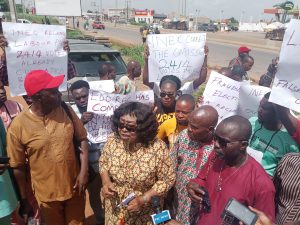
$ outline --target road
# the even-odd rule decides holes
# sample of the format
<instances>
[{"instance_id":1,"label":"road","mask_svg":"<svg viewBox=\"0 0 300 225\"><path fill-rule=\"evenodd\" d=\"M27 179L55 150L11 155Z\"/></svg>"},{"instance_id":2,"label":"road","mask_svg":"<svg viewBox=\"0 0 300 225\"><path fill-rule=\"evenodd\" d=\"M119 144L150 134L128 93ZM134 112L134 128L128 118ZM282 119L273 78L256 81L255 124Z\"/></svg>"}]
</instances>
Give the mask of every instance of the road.
<instances>
[{"instance_id":1,"label":"road","mask_svg":"<svg viewBox=\"0 0 300 225\"><path fill-rule=\"evenodd\" d=\"M251 53L255 60L255 63L251 71L248 72L251 78L257 81L261 75L265 73L267 68L270 63L272 58L278 57L281 42L266 40L263 38L265 34L259 33L246 33L240 32L224 33L218 32L214 34L211 33L207 35L207 42L209 49L209 66L223 67L228 65L229 61L233 58L237 56L237 51L238 47L242 44L250 46L252 50ZM106 36L108 36L116 40L133 44L141 44L141 36L137 27L122 25L118 24L116 28L114 25L107 23L105 30L99 30L100 33ZM178 33L183 32L176 30L161 30L162 33Z\"/></svg>"}]
</instances>

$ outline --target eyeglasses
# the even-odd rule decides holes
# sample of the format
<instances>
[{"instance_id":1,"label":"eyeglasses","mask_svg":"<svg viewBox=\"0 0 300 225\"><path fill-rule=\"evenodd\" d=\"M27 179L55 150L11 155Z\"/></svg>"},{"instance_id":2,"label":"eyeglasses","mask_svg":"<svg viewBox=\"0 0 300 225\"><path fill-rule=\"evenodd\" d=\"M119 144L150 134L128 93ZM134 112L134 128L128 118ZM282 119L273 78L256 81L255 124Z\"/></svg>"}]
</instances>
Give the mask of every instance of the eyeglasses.
<instances>
[{"instance_id":1,"label":"eyeglasses","mask_svg":"<svg viewBox=\"0 0 300 225\"><path fill-rule=\"evenodd\" d=\"M168 96L170 98L174 97L176 95L172 93L161 92L160 95L160 97L164 98L164 97Z\"/></svg>"},{"instance_id":2,"label":"eyeglasses","mask_svg":"<svg viewBox=\"0 0 300 225\"><path fill-rule=\"evenodd\" d=\"M221 137L216 134L214 134L214 140L219 143L220 146L225 148L225 146L226 148L228 144L242 141L246 141L247 140L242 140L230 141L225 139Z\"/></svg>"},{"instance_id":3,"label":"eyeglasses","mask_svg":"<svg viewBox=\"0 0 300 225\"><path fill-rule=\"evenodd\" d=\"M129 132L136 132L137 128L138 127L131 127L125 126L127 125L123 123L119 123L118 128L120 129L124 129L124 128Z\"/></svg>"}]
</instances>

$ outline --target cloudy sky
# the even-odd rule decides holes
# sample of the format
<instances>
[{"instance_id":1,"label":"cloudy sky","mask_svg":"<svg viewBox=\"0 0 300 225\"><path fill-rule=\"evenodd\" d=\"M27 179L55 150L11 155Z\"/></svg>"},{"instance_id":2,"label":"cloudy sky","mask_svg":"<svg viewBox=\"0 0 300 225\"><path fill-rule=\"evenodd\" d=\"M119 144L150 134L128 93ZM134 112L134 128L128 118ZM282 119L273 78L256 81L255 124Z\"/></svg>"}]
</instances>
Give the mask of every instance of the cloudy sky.
<instances>
[{"instance_id":1,"label":"cloudy sky","mask_svg":"<svg viewBox=\"0 0 300 225\"><path fill-rule=\"evenodd\" d=\"M153 9L158 13L182 12L183 2L186 1L187 9L187 14L193 14L200 10L200 16L205 16L216 19L222 16L222 18L228 18L233 16L239 20L243 13L245 21L250 19L257 20L260 18L270 18L263 14L263 9L267 8L271 8L275 4L284 2L284 0L129 0L131 8L135 8L144 9L144 8ZM103 8L115 7L117 4L119 8L120 7L125 7L127 0L102 0L102 4ZM96 4L100 4L101 0L81 0L83 9L85 11L93 8L92 2L96 2ZM300 5L300 0L294 0L294 5Z\"/></svg>"}]
</instances>

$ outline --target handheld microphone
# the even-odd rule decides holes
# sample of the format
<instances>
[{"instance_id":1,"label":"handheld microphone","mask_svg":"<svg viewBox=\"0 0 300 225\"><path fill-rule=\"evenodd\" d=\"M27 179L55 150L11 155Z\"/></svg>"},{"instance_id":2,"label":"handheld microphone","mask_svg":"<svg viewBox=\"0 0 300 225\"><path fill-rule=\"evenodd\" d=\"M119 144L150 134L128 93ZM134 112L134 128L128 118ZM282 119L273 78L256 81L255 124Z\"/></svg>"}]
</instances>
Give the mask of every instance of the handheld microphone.
<instances>
[{"instance_id":1,"label":"handheld microphone","mask_svg":"<svg viewBox=\"0 0 300 225\"><path fill-rule=\"evenodd\" d=\"M151 204L154 209L155 209L156 213L156 214L151 215L152 221L154 225L162 224L167 221L171 220L171 218L169 210L167 210L161 211L160 206L160 198L157 196L153 196L151 199Z\"/></svg>"}]
</instances>

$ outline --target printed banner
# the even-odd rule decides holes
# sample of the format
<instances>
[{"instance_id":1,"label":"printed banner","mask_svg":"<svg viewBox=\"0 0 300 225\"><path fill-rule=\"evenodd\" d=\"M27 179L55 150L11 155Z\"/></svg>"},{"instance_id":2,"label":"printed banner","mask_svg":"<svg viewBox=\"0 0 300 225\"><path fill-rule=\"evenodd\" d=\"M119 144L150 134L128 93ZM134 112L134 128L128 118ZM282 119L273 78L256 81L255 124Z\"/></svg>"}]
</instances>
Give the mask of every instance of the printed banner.
<instances>
[{"instance_id":1,"label":"printed banner","mask_svg":"<svg viewBox=\"0 0 300 225\"><path fill-rule=\"evenodd\" d=\"M34 24L10 23L2 23L4 35L8 43L8 47L5 48L9 83L12 96L21 95L25 95L24 82L25 75L32 70L46 70L53 75L65 75L65 79L60 88L61 91L65 91L67 86L66 82L67 78L67 52L63 50L63 44L66 39L66 28L63 26Z\"/></svg>"},{"instance_id":2,"label":"printed banner","mask_svg":"<svg viewBox=\"0 0 300 225\"><path fill-rule=\"evenodd\" d=\"M204 48L206 40L206 33L185 33L183 34L155 34L147 36L147 43L149 47L149 82L159 82L163 76L168 75L173 75L178 76L180 80L185 81L193 80L198 77L204 60Z\"/></svg>"},{"instance_id":3,"label":"printed banner","mask_svg":"<svg viewBox=\"0 0 300 225\"><path fill-rule=\"evenodd\" d=\"M270 97L270 101L293 110L300 112L300 78L299 74L300 68L299 58L300 50L300 20L292 19L289 24L287 29L286 29L281 49L277 73L276 73Z\"/></svg>"}]
</instances>

